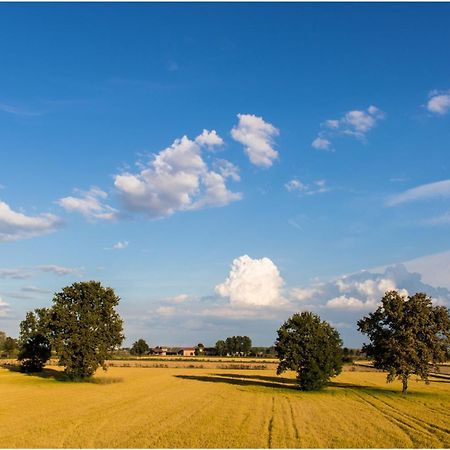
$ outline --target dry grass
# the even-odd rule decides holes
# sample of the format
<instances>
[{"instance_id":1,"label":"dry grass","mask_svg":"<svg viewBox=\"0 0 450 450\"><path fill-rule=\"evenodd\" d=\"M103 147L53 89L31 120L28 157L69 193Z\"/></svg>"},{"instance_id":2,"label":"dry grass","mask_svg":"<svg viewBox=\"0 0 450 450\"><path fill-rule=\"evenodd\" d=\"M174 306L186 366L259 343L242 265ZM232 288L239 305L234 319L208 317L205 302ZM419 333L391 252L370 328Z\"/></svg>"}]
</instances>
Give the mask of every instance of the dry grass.
<instances>
[{"instance_id":1,"label":"dry grass","mask_svg":"<svg viewBox=\"0 0 450 450\"><path fill-rule=\"evenodd\" d=\"M293 376L276 377L274 370L246 370L166 368L112 367L107 373L99 372L94 383L73 383L60 380L60 371L53 367L40 377L30 376L6 369L0 369L0 445L7 448L22 447L142 447L248 447L252 448L283 447L416 447L450 447L450 382L439 379L427 386L421 382L411 381L411 393L405 397L399 393L400 383L385 385L385 374L376 372L344 372L326 390L315 393L302 393L295 389Z\"/></svg>"}]
</instances>

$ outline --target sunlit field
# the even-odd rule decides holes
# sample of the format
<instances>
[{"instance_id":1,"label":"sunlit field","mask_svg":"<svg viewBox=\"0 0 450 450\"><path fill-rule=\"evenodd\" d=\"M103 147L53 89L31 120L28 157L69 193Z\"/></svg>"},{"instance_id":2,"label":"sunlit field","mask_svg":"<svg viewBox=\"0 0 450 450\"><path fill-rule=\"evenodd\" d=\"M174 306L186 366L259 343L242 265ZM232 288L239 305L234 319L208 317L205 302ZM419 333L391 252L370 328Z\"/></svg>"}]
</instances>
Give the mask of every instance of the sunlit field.
<instances>
[{"instance_id":1,"label":"sunlit field","mask_svg":"<svg viewBox=\"0 0 450 450\"><path fill-rule=\"evenodd\" d=\"M209 447L395 447L450 447L450 381L442 378L428 385L411 379L409 395L401 396L399 383L385 384L385 374L377 372L345 371L324 391L312 393L302 393L295 389L293 374L277 377L273 368L245 370L208 368L111 367L106 373L99 371L91 383L62 382L59 368L51 367L42 376L30 376L4 368L0 368L0 439L2 447Z\"/></svg>"}]
</instances>

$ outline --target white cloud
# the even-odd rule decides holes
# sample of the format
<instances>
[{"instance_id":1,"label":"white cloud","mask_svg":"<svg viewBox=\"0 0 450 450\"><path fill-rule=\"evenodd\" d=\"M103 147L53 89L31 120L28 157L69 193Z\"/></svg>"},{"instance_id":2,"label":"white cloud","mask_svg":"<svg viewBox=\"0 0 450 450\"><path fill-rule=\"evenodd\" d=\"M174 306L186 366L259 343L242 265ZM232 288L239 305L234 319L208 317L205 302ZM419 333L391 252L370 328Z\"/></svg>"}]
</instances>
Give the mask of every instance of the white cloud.
<instances>
[{"instance_id":1,"label":"white cloud","mask_svg":"<svg viewBox=\"0 0 450 450\"><path fill-rule=\"evenodd\" d=\"M326 303L326 307L333 309L358 310L370 309L376 306L370 301L364 302L353 297L342 295L343 296L336 297L330 300Z\"/></svg>"},{"instance_id":2,"label":"white cloud","mask_svg":"<svg viewBox=\"0 0 450 450\"><path fill-rule=\"evenodd\" d=\"M167 296L164 300L169 303L178 304L180 304L185 302L190 299L189 295L185 294L179 294L179 295L168 297Z\"/></svg>"},{"instance_id":3,"label":"white cloud","mask_svg":"<svg viewBox=\"0 0 450 450\"><path fill-rule=\"evenodd\" d=\"M436 91L430 92L430 97L427 103L427 109L431 112L440 115L444 115L450 111L450 91L442 92Z\"/></svg>"},{"instance_id":4,"label":"white cloud","mask_svg":"<svg viewBox=\"0 0 450 450\"><path fill-rule=\"evenodd\" d=\"M113 245L112 248L112 249L117 250L122 250L128 247L129 246L129 242L127 241L119 241Z\"/></svg>"},{"instance_id":5,"label":"white cloud","mask_svg":"<svg viewBox=\"0 0 450 450\"><path fill-rule=\"evenodd\" d=\"M327 139L323 138L319 136L314 139L311 145L312 145L313 148L320 150L329 150L331 146L331 142Z\"/></svg>"},{"instance_id":6,"label":"white cloud","mask_svg":"<svg viewBox=\"0 0 450 450\"><path fill-rule=\"evenodd\" d=\"M303 302L307 300L309 300L316 296L322 292L320 287L308 286L310 287L298 288L292 288L290 291L290 298L296 301Z\"/></svg>"},{"instance_id":7,"label":"white cloud","mask_svg":"<svg viewBox=\"0 0 450 450\"><path fill-rule=\"evenodd\" d=\"M0 297L0 317L7 317L10 311L9 306L10 305L6 302Z\"/></svg>"},{"instance_id":8,"label":"white cloud","mask_svg":"<svg viewBox=\"0 0 450 450\"><path fill-rule=\"evenodd\" d=\"M326 192L330 190L326 185L326 180L315 180L312 184L308 185L303 183L299 180L294 178L288 182L284 185L286 189L290 192L297 192L301 193L305 195L313 195Z\"/></svg>"},{"instance_id":9,"label":"white cloud","mask_svg":"<svg viewBox=\"0 0 450 450\"><path fill-rule=\"evenodd\" d=\"M232 306L276 306L284 303L281 290L284 283L277 267L269 258L253 259L246 254L235 259L232 264L230 272L227 279L222 283L215 287L216 294L229 299Z\"/></svg>"},{"instance_id":10,"label":"white cloud","mask_svg":"<svg viewBox=\"0 0 450 450\"><path fill-rule=\"evenodd\" d=\"M214 169L218 172L225 178L230 178L234 181L240 181L239 169L237 166L227 160L219 159L214 162Z\"/></svg>"},{"instance_id":11,"label":"white cloud","mask_svg":"<svg viewBox=\"0 0 450 450\"><path fill-rule=\"evenodd\" d=\"M385 117L384 113L375 106L370 106L365 110L352 110L347 112L339 119L333 119L327 120L320 125L322 129L312 143L312 147L319 150L327 150L331 148L331 139L338 135L346 135L354 137L361 140L365 139L367 133L377 125L379 121Z\"/></svg>"},{"instance_id":12,"label":"white cloud","mask_svg":"<svg viewBox=\"0 0 450 450\"><path fill-rule=\"evenodd\" d=\"M172 315L176 313L176 309L174 307L170 306L161 306L156 309L156 313L160 315Z\"/></svg>"},{"instance_id":13,"label":"white cloud","mask_svg":"<svg viewBox=\"0 0 450 450\"><path fill-rule=\"evenodd\" d=\"M297 179L293 179L286 183L285 184L285 188L290 192L294 191L298 191L305 190L306 186L300 181Z\"/></svg>"},{"instance_id":14,"label":"white cloud","mask_svg":"<svg viewBox=\"0 0 450 450\"><path fill-rule=\"evenodd\" d=\"M268 167L272 166L274 160L278 158L278 152L273 149L273 138L279 134L279 130L269 123L264 121L262 117L258 117L250 114L238 114L239 122L231 131L232 138L245 146L245 152L253 164L262 167Z\"/></svg>"},{"instance_id":15,"label":"white cloud","mask_svg":"<svg viewBox=\"0 0 450 450\"><path fill-rule=\"evenodd\" d=\"M215 130L209 131L205 129L204 129L201 135L200 135L196 137L195 142L199 144L201 146L205 146L209 149L212 149L217 146L222 146L224 143L223 139L219 136Z\"/></svg>"},{"instance_id":16,"label":"white cloud","mask_svg":"<svg viewBox=\"0 0 450 450\"><path fill-rule=\"evenodd\" d=\"M52 273L58 275L58 276L73 275L79 276L82 273L83 269L81 268L73 268L65 267L57 265L41 265L36 268L43 272Z\"/></svg>"},{"instance_id":17,"label":"white cloud","mask_svg":"<svg viewBox=\"0 0 450 450\"><path fill-rule=\"evenodd\" d=\"M99 219L104 220L112 220L118 218L118 211L110 206L103 203L104 200L108 197L107 193L96 187L93 187L88 191L75 190L81 195L78 197L71 196L62 198L56 203L69 212L76 212L82 214L86 219L91 220Z\"/></svg>"},{"instance_id":18,"label":"white cloud","mask_svg":"<svg viewBox=\"0 0 450 450\"><path fill-rule=\"evenodd\" d=\"M26 214L18 212L12 210L9 205L2 201L0 201L0 241L11 241L35 237L48 234L54 232L63 225L62 219L52 214L48 213L41 214L37 216L27 216Z\"/></svg>"},{"instance_id":19,"label":"white cloud","mask_svg":"<svg viewBox=\"0 0 450 450\"><path fill-rule=\"evenodd\" d=\"M236 171L227 170L223 162L217 173L209 168L201 154L202 147L207 145L204 141L205 131L193 141L185 136L177 140L169 147L155 155L153 159L146 165L140 167L140 172L134 174L127 172L115 176L115 186L126 208L138 212L144 212L152 218L159 218L169 216L176 212L197 209L207 206L223 206L242 198L242 194L229 191L226 185L226 178L236 179ZM211 137L211 133L207 135Z\"/></svg>"},{"instance_id":20,"label":"white cloud","mask_svg":"<svg viewBox=\"0 0 450 450\"><path fill-rule=\"evenodd\" d=\"M0 269L0 278L19 279L26 279L31 277L32 276L28 269L22 268L18 269Z\"/></svg>"},{"instance_id":21,"label":"white cloud","mask_svg":"<svg viewBox=\"0 0 450 450\"><path fill-rule=\"evenodd\" d=\"M416 187L405 191L401 193L390 196L387 202L387 206L395 206L403 203L420 200L424 200L436 198L445 198L450 197L450 180L442 180L444 181L435 182L422 185Z\"/></svg>"}]
</instances>

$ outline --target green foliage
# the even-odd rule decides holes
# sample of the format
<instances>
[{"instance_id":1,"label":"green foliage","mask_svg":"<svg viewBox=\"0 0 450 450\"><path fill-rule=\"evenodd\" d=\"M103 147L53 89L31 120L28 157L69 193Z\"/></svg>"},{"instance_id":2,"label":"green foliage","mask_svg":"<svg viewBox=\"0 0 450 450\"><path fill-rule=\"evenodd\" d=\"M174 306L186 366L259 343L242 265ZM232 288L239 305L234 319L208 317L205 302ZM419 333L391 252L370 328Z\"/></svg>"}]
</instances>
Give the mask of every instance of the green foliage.
<instances>
[{"instance_id":1,"label":"green foliage","mask_svg":"<svg viewBox=\"0 0 450 450\"><path fill-rule=\"evenodd\" d=\"M325 321L321 321L320 317L310 312L303 312L299 314L295 314L284 323L279 329L275 347L280 362L277 369L277 375L287 370L297 371L297 378L300 388L305 391L321 389L328 382L330 378L339 374L342 368L342 341L337 330L332 327Z\"/></svg>"},{"instance_id":2,"label":"green foliage","mask_svg":"<svg viewBox=\"0 0 450 450\"><path fill-rule=\"evenodd\" d=\"M54 296L52 311L52 328L54 345L59 358L59 365L65 366L65 371L70 377L82 379L92 376L99 366L106 370L105 360L122 342L124 338L122 334L122 321L119 314L114 310L120 300L112 288L104 288L100 282L90 281L86 282L75 283L65 288Z\"/></svg>"},{"instance_id":3,"label":"green foliage","mask_svg":"<svg viewBox=\"0 0 450 450\"><path fill-rule=\"evenodd\" d=\"M133 343L129 353L132 355L141 356L148 353L150 349L149 345L147 343L144 339L139 339L139 340Z\"/></svg>"},{"instance_id":4,"label":"green foliage","mask_svg":"<svg viewBox=\"0 0 450 450\"><path fill-rule=\"evenodd\" d=\"M50 310L43 308L34 310L35 312L28 312L25 319L20 324L19 351L18 359L21 363L22 370L26 372L40 372L51 356L50 315Z\"/></svg>"},{"instance_id":5,"label":"green foliage","mask_svg":"<svg viewBox=\"0 0 450 450\"><path fill-rule=\"evenodd\" d=\"M226 354L234 355L239 356L245 356L249 354L251 350L252 344L251 339L247 336L234 336L226 338L225 343Z\"/></svg>"},{"instance_id":6,"label":"green foliage","mask_svg":"<svg viewBox=\"0 0 450 450\"><path fill-rule=\"evenodd\" d=\"M6 333L4 331L0 331L0 350L2 350L7 336L6 337Z\"/></svg>"},{"instance_id":7,"label":"green foliage","mask_svg":"<svg viewBox=\"0 0 450 450\"><path fill-rule=\"evenodd\" d=\"M376 311L358 321L358 329L369 337L371 343L363 346L363 350L373 361L375 367L384 370L388 371L387 381L390 382L399 377L403 384L403 393L407 392L408 379L413 373L427 382L431 368L438 370L437 364L445 361L448 355L450 340L450 323L449 310L442 306L432 306L432 300L425 293L419 293L405 298L396 291L391 291L386 293Z\"/></svg>"},{"instance_id":8,"label":"green foliage","mask_svg":"<svg viewBox=\"0 0 450 450\"><path fill-rule=\"evenodd\" d=\"M215 345L215 348L218 356L225 356L227 353L226 345L224 340L218 340Z\"/></svg>"},{"instance_id":9,"label":"green foliage","mask_svg":"<svg viewBox=\"0 0 450 450\"><path fill-rule=\"evenodd\" d=\"M196 347L195 348L195 354L196 356L200 356L204 354L204 351L205 347L203 343L198 343Z\"/></svg>"},{"instance_id":10,"label":"green foliage","mask_svg":"<svg viewBox=\"0 0 450 450\"><path fill-rule=\"evenodd\" d=\"M5 357L9 358L13 357L16 353L18 346L16 339L15 339L11 337L6 337L3 344L2 353Z\"/></svg>"}]
</instances>

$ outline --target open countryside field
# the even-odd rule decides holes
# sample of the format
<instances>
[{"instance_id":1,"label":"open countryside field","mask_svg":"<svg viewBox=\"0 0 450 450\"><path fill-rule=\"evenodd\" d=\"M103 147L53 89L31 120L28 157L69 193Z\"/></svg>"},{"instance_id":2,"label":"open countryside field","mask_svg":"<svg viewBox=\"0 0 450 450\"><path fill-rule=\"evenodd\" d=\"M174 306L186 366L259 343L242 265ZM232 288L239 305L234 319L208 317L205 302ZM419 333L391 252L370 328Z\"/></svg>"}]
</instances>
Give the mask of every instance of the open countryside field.
<instances>
[{"instance_id":1,"label":"open countryside field","mask_svg":"<svg viewBox=\"0 0 450 450\"><path fill-rule=\"evenodd\" d=\"M409 396L401 396L399 383L385 384L385 374L379 372L345 371L324 391L304 394L295 389L293 374L277 378L273 368L261 370L240 370L209 368L168 368L112 367L105 373L99 370L92 383L76 383L59 380L61 372L58 367L49 367L42 376L31 376L0 367L0 443L3 448L32 447L241 447L259 448L263 447L450 447L450 381L438 378L429 385L411 380Z\"/></svg>"}]
</instances>

